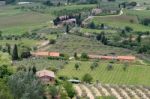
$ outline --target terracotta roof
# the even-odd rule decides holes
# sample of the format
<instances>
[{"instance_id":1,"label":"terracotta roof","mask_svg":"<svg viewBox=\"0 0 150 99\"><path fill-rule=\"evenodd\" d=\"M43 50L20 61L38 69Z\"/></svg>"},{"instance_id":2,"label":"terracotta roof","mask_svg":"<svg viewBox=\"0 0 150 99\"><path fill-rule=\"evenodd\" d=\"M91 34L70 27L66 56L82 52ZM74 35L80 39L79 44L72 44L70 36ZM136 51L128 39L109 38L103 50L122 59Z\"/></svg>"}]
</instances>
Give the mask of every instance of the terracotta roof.
<instances>
[{"instance_id":1,"label":"terracotta roof","mask_svg":"<svg viewBox=\"0 0 150 99\"><path fill-rule=\"evenodd\" d=\"M55 75L53 71L46 70L42 70L37 72L36 71L36 76L41 77L47 76L55 78Z\"/></svg>"},{"instance_id":2,"label":"terracotta roof","mask_svg":"<svg viewBox=\"0 0 150 99\"><path fill-rule=\"evenodd\" d=\"M59 57L60 55L60 53L56 52L32 52L31 54L34 56L46 56Z\"/></svg>"},{"instance_id":3,"label":"terracotta roof","mask_svg":"<svg viewBox=\"0 0 150 99\"><path fill-rule=\"evenodd\" d=\"M112 60L110 59L123 60L135 60L137 58L134 56L105 56L93 55L89 55L90 58L94 58L103 59L107 59L110 60L108 59Z\"/></svg>"},{"instance_id":4,"label":"terracotta roof","mask_svg":"<svg viewBox=\"0 0 150 99\"><path fill-rule=\"evenodd\" d=\"M117 59L124 60L135 60L135 57L133 56L117 56Z\"/></svg>"}]
</instances>

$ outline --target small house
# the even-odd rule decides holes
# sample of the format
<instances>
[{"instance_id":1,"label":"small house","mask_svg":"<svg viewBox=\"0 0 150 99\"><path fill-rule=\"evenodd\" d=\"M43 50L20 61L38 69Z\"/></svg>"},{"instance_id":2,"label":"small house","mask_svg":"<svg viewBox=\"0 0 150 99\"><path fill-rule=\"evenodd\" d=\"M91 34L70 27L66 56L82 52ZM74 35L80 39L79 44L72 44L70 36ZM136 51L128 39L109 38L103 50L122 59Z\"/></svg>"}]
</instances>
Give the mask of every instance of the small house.
<instances>
[{"instance_id":1,"label":"small house","mask_svg":"<svg viewBox=\"0 0 150 99\"><path fill-rule=\"evenodd\" d=\"M42 70L37 72L36 71L36 76L45 84L54 84L55 82L55 75L53 71L46 70Z\"/></svg>"}]
</instances>

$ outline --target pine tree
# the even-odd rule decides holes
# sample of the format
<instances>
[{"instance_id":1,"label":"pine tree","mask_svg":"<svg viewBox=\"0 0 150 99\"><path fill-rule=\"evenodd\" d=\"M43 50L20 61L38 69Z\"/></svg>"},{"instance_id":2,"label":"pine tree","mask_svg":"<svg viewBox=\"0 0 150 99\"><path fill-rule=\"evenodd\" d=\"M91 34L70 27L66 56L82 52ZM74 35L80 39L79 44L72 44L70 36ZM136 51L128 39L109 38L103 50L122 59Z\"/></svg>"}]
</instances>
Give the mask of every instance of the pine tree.
<instances>
[{"instance_id":1,"label":"pine tree","mask_svg":"<svg viewBox=\"0 0 150 99\"><path fill-rule=\"evenodd\" d=\"M18 49L16 43L14 46L12 58L14 60L18 60L19 58L18 53Z\"/></svg>"}]
</instances>

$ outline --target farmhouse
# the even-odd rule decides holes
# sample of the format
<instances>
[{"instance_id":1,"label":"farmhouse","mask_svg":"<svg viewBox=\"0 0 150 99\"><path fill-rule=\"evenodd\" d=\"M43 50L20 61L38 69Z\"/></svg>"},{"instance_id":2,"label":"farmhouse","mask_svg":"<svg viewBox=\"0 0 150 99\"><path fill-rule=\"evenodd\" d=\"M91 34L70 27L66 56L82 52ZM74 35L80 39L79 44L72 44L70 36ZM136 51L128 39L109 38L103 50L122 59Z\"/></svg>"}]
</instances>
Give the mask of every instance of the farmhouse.
<instances>
[{"instance_id":1,"label":"farmhouse","mask_svg":"<svg viewBox=\"0 0 150 99\"><path fill-rule=\"evenodd\" d=\"M113 60L126 61L134 61L136 58L133 56L105 56L93 55L89 55L89 58L94 59L100 59L109 60Z\"/></svg>"},{"instance_id":2,"label":"farmhouse","mask_svg":"<svg viewBox=\"0 0 150 99\"><path fill-rule=\"evenodd\" d=\"M31 52L32 56L41 57L59 57L60 55L60 53L56 52Z\"/></svg>"},{"instance_id":3,"label":"farmhouse","mask_svg":"<svg viewBox=\"0 0 150 99\"><path fill-rule=\"evenodd\" d=\"M102 13L102 9L96 8L94 9L92 9L92 15L97 15L101 13Z\"/></svg>"},{"instance_id":4,"label":"farmhouse","mask_svg":"<svg viewBox=\"0 0 150 99\"><path fill-rule=\"evenodd\" d=\"M6 1L0 1L0 6L2 6L6 5Z\"/></svg>"},{"instance_id":5,"label":"farmhouse","mask_svg":"<svg viewBox=\"0 0 150 99\"><path fill-rule=\"evenodd\" d=\"M43 70L36 72L36 76L39 78L40 78L41 81L45 84L54 84L55 82L55 75L53 71L46 70Z\"/></svg>"}]
</instances>

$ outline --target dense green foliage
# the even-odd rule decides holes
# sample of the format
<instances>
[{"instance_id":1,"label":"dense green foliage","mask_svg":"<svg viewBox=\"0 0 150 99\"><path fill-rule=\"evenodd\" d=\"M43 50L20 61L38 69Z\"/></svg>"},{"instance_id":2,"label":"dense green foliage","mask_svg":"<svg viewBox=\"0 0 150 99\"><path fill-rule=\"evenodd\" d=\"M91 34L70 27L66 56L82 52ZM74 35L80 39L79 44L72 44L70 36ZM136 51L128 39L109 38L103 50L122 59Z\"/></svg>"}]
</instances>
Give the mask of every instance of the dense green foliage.
<instances>
[{"instance_id":1,"label":"dense green foliage","mask_svg":"<svg viewBox=\"0 0 150 99\"><path fill-rule=\"evenodd\" d=\"M43 87L41 83L35 76L32 72L19 72L11 76L8 82L8 84L13 95L15 99L31 99L35 98L38 99L42 99L43 94L44 90L43 92Z\"/></svg>"}]
</instances>

